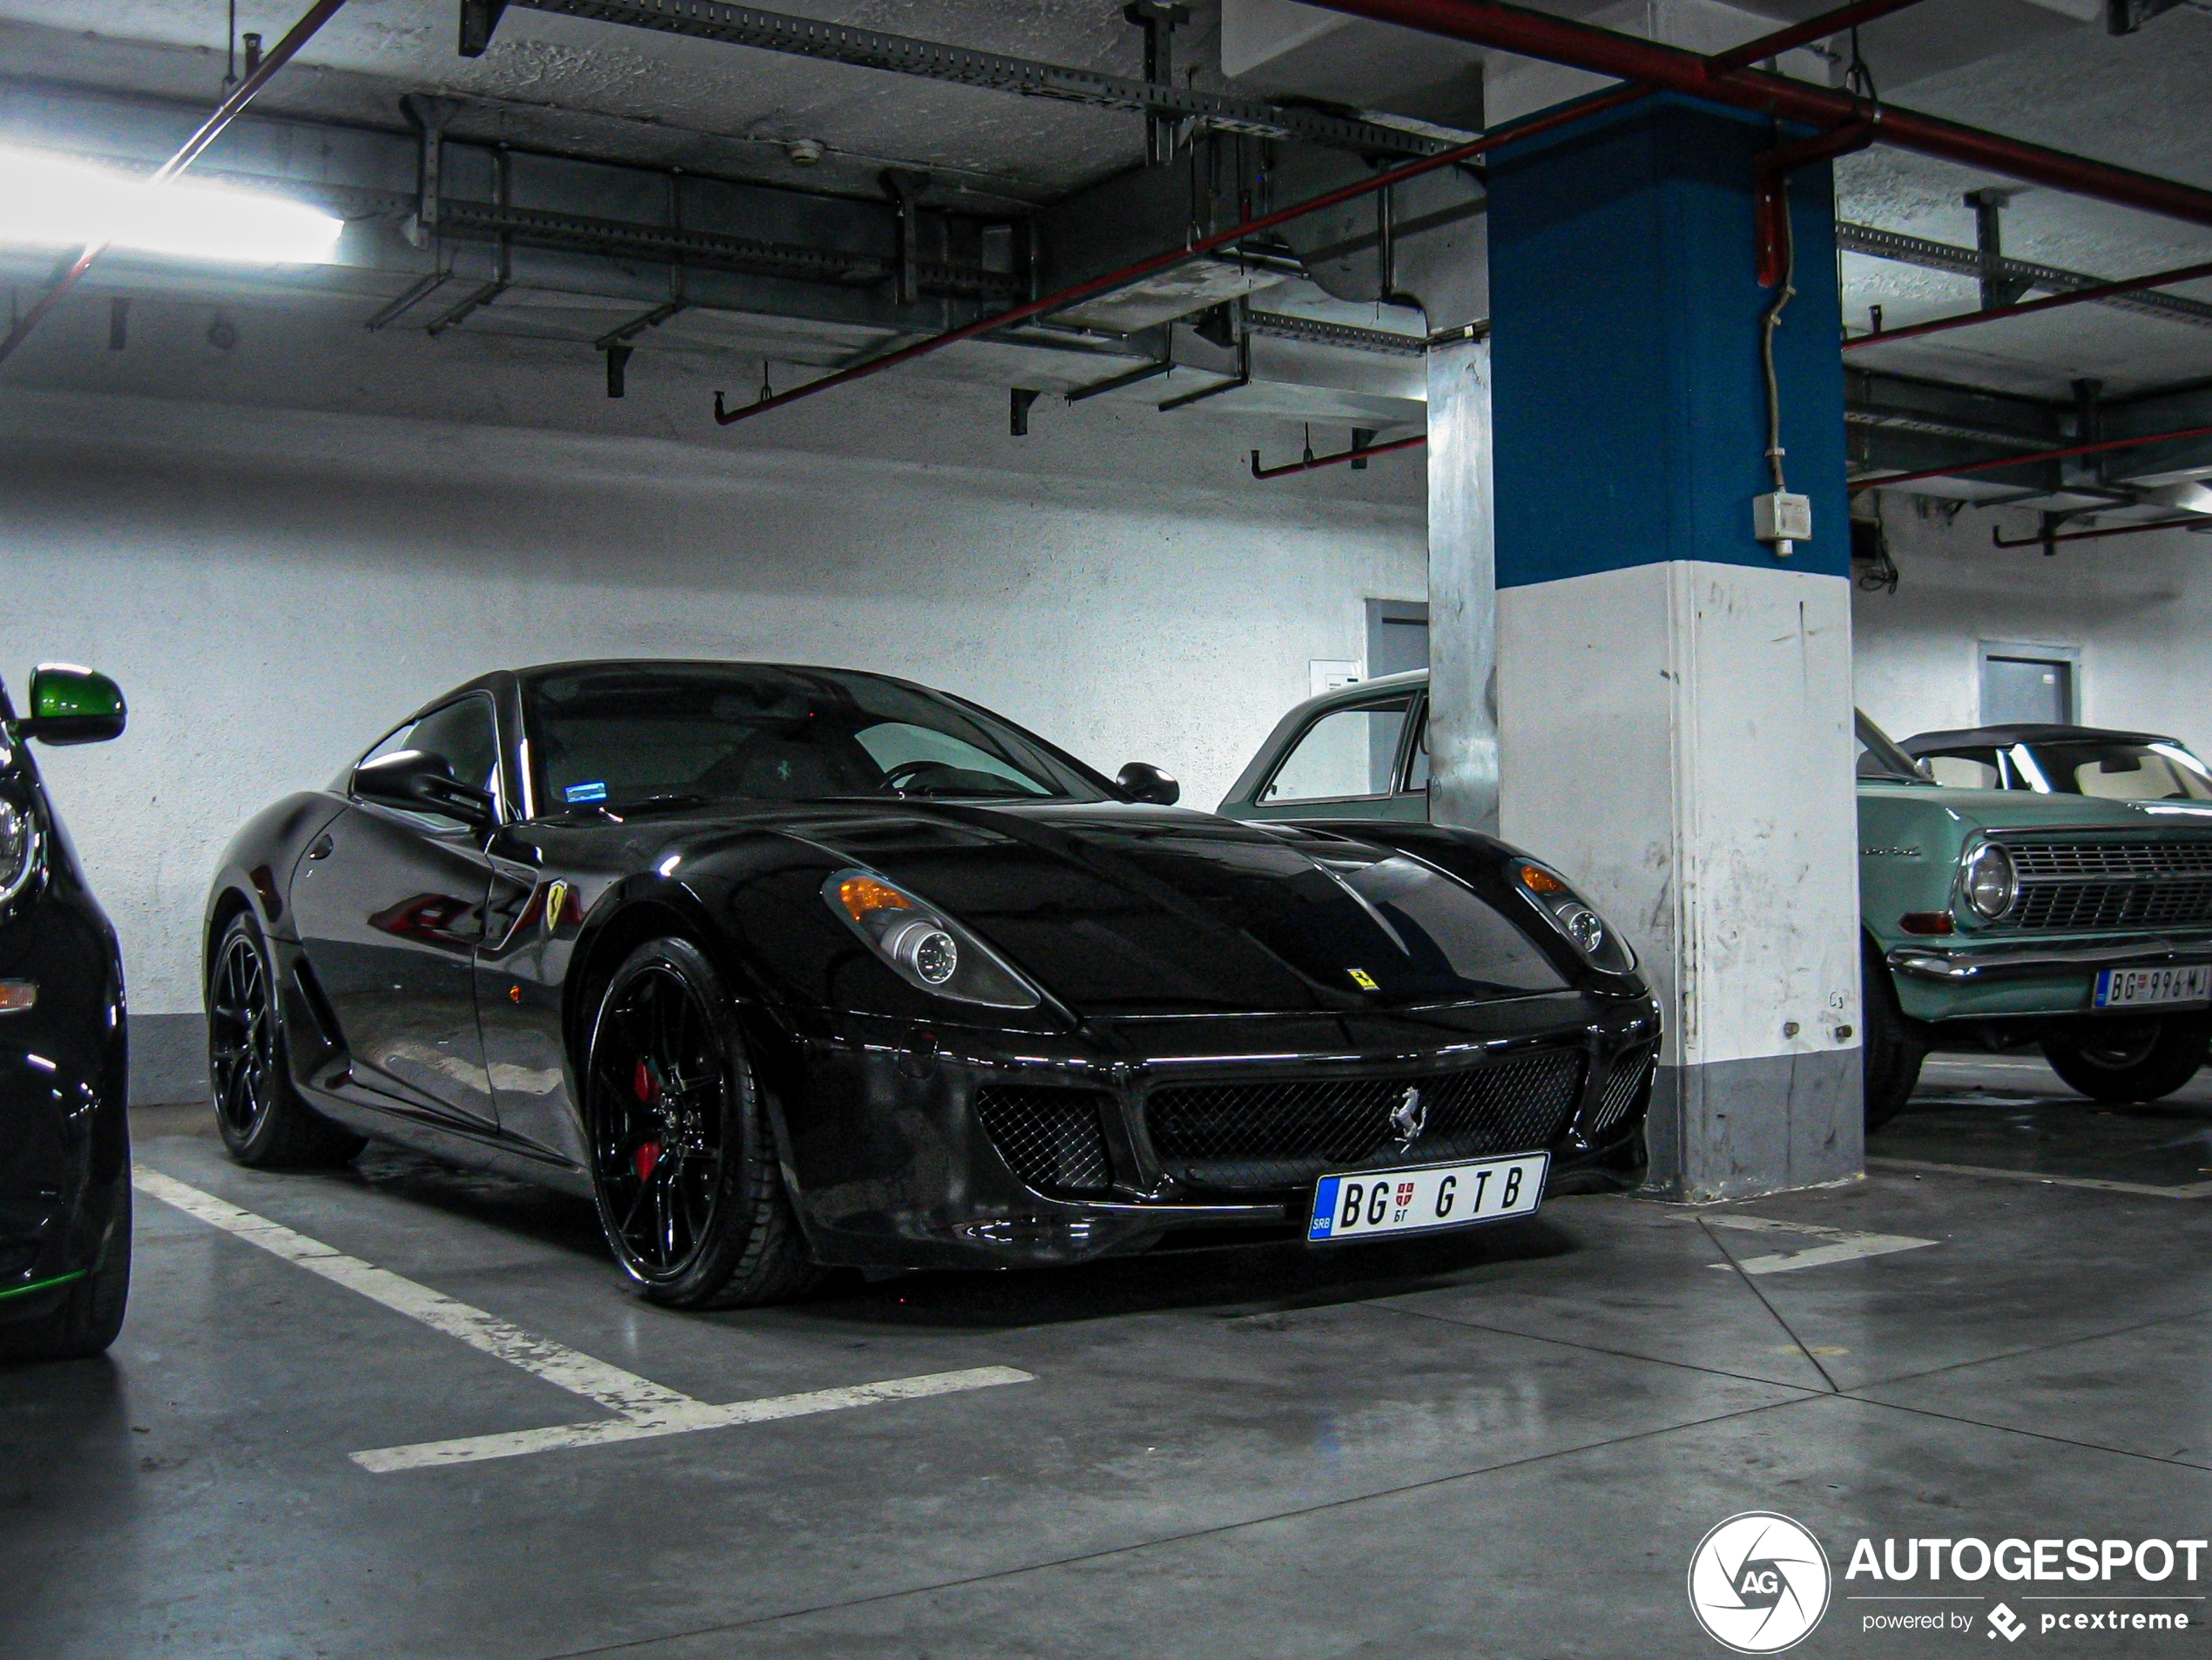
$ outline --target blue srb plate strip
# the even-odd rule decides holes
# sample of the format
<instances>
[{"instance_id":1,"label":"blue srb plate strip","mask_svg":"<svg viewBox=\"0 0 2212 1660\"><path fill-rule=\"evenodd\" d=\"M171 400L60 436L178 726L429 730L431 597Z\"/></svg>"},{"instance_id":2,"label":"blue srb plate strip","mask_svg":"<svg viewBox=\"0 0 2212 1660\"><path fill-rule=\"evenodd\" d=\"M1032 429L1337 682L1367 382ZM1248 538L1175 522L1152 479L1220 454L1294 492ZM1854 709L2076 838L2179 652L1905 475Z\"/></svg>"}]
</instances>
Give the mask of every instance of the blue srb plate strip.
<instances>
[{"instance_id":1,"label":"blue srb plate strip","mask_svg":"<svg viewBox=\"0 0 2212 1660\"><path fill-rule=\"evenodd\" d=\"M1331 1176L1322 1179L1318 1184L1309 1232L1309 1240L1325 1239L1332 1237L1340 1177Z\"/></svg>"}]
</instances>

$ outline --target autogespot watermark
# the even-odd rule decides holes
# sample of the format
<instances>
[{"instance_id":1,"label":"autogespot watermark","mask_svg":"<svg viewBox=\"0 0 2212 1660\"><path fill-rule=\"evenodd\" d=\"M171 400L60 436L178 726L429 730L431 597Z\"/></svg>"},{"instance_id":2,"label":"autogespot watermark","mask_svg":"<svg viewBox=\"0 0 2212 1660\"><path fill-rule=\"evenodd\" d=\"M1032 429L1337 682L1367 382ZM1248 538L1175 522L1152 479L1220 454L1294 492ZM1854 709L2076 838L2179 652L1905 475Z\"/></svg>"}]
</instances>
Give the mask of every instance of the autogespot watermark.
<instances>
[{"instance_id":1,"label":"autogespot watermark","mask_svg":"<svg viewBox=\"0 0 2212 1660\"><path fill-rule=\"evenodd\" d=\"M2101 1636L2202 1631L2206 1622L2199 1583L2212 1543L2204 1539L1858 1537L1851 1549L1838 1592L1828 1555L1818 1539L1800 1523L1776 1513L1750 1512L1730 1517L1709 1531L1691 1557L1688 1588L1692 1610L1706 1634L1733 1652L1755 1655L1777 1654L1802 1642L1822 1622L1833 1596L1849 1604L1860 1633L1972 1636L2009 1645L2035 1636L2096 1640Z\"/></svg>"}]
</instances>

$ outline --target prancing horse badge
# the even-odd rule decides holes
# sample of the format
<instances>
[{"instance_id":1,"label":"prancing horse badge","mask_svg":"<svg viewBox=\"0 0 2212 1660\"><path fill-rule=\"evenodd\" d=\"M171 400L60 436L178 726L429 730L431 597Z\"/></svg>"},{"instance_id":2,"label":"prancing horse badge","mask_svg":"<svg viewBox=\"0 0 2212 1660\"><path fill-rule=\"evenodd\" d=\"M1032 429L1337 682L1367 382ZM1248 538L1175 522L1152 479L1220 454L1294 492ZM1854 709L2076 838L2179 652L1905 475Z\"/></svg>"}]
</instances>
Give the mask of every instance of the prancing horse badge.
<instances>
[{"instance_id":1,"label":"prancing horse badge","mask_svg":"<svg viewBox=\"0 0 2212 1660\"><path fill-rule=\"evenodd\" d=\"M1427 1110L1420 1089L1408 1086L1401 1101L1390 1113L1388 1121L1400 1145L1409 1144L1423 1133L1427 1120Z\"/></svg>"}]
</instances>

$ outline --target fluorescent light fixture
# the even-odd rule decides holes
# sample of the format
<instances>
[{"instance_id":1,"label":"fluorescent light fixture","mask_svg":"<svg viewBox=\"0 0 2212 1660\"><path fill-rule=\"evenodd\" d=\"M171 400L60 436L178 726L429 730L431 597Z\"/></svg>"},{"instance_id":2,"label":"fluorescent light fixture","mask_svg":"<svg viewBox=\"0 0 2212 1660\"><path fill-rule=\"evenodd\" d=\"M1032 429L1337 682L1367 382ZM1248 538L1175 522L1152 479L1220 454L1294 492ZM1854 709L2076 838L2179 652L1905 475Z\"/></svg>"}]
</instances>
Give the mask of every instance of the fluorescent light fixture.
<instances>
[{"instance_id":1,"label":"fluorescent light fixture","mask_svg":"<svg viewBox=\"0 0 2212 1660\"><path fill-rule=\"evenodd\" d=\"M153 186L129 173L35 151L0 148L0 243L71 248L101 245L198 260L258 264L328 263L344 222L303 203L224 186L183 180Z\"/></svg>"}]
</instances>

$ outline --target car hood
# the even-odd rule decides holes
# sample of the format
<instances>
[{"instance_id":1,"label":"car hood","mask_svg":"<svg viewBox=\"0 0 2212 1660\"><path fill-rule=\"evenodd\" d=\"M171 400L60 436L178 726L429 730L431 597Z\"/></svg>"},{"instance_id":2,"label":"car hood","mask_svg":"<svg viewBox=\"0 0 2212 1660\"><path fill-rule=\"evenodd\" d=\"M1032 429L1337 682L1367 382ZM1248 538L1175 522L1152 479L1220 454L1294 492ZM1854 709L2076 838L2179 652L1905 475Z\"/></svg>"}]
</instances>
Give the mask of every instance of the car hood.
<instances>
[{"instance_id":1,"label":"car hood","mask_svg":"<svg viewBox=\"0 0 2212 1660\"><path fill-rule=\"evenodd\" d=\"M1476 885L1391 847L1340 834L1250 825L1187 810L1122 806L981 806L933 803L840 813L828 807L781 830L846 862L880 873L975 931L1069 1009L1088 1015L1344 1010L1474 1001L1564 990L1570 982L1507 904L1486 899Z\"/></svg>"},{"instance_id":2,"label":"car hood","mask_svg":"<svg viewBox=\"0 0 2212 1660\"><path fill-rule=\"evenodd\" d=\"M2196 805L2175 802L2132 802L2067 793L1964 789L1920 785L1861 782L1861 800L1883 802L1892 813L1901 806L1943 815L1968 828L2000 832L2040 829L2072 830L2212 830L2212 804Z\"/></svg>"}]
</instances>

